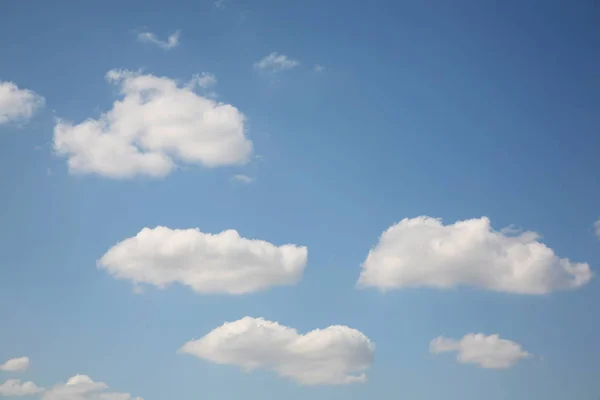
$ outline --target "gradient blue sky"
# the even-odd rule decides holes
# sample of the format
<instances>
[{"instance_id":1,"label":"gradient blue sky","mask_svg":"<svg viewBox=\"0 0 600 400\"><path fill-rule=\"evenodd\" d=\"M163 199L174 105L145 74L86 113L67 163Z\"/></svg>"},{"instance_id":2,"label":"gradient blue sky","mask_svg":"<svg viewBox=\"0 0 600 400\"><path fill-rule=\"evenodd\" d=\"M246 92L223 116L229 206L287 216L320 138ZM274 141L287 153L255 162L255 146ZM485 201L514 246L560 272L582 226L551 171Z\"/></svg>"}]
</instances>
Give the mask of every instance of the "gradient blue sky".
<instances>
[{"instance_id":1,"label":"gradient blue sky","mask_svg":"<svg viewBox=\"0 0 600 400\"><path fill-rule=\"evenodd\" d=\"M56 1L4 0L0 2L0 80L13 81L46 97L46 107L23 126L0 125L0 254L0 305L0 361L25 354L32 360L32 369L19 377L47 387L80 372L147 400L216 398L359 399L375 398L472 400L597 399L600 394L600 359L597 279L577 290L534 296L497 293L474 289L406 289L383 294L354 288L363 261L383 230L403 218L429 214L446 222L488 216L496 230L511 224L538 232L557 254L596 267L600 261L600 244L591 227L600 216L600 50L600 9L595 1L445 1L423 0L355 2L341 1L226 1L223 9L208 1ZM125 68L183 80L202 70L216 74L219 99L237 106L248 118L248 134L261 158L245 166L210 169L192 167L159 179L114 180L95 176L72 176L63 159L52 153L52 133L55 115L79 122L109 109L117 94L103 77L112 68ZM155 225L219 232L232 227L247 237L309 246L309 262L301 283L243 296L201 295L181 286L134 295L128 282L116 280L96 268L96 261L115 243ZM340 323L361 330L378 346L365 384L323 387L304 387L267 372L246 373L174 353L184 342L246 315L267 318L304 331ZM439 335L458 338L469 332L499 333L537 356L506 370L489 370L456 363L452 355L432 356L428 351L429 341ZM257 73L252 64L275 50L301 62L300 66L273 76ZM146 29L163 38L180 28L180 46L169 51L137 41L136 34ZM246 186L230 179L239 172L257 178ZM11 376L0 371L0 383Z\"/></svg>"}]
</instances>

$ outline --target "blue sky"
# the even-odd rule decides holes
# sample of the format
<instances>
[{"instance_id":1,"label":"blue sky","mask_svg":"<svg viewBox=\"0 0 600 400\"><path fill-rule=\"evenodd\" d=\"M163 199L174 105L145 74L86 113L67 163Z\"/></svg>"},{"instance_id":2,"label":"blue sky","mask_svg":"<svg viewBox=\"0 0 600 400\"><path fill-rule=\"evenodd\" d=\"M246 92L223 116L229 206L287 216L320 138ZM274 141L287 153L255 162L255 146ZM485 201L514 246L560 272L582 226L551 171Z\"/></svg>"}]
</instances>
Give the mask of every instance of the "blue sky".
<instances>
[{"instance_id":1,"label":"blue sky","mask_svg":"<svg viewBox=\"0 0 600 400\"><path fill-rule=\"evenodd\" d=\"M32 363L26 372L0 371L0 382L17 378L49 389L79 373L143 399L247 398L333 399L391 397L417 399L593 399L600 395L598 334L600 327L594 308L599 300L597 279L564 291L550 285L546 294L521 293L484 283L488 265L475 263L476 276L442 288L401 286L384 293L372 287L356 288L362 265L384 231L404 218L441 217L444 225L487 216L498 238L500 229L511 225L542 235L539 240L559 256L595 269L600 259L600 246L592 225L600 218L598 176L600 169L599 11L592 1L501 2L457 1L342 2L225 0L219 8L212 1L41 2L7 0L0 3L0 80L37 93L46 103L29 117L0 124L1 234L0 301L4 306L0 336L0 362L27 355ZM104 75L115 69L173 79L182 84L203 71L214 75L219 83L197 95L235 106L245 116L244 137L253 143L253 153L243 162L211 168L175 160L182 166L159 178L143 174L122 178L69 170L67 158L54 150L56 117L75 125L111 110L115 101L122 99L118 84L107 82ZM137 295L128 279L119 279L96 264L112 247L143 230L158 226L215 233L234 228L242 237L309 248L306 266L300 281L241 295L201 293L178 283L161 290L150 285ZM344 385L305 385L261 367L252 372L176 352L185 343L244 316L261 317L304 332L339 324L359 330L375 344L374 358L366 370L367 382ZM455 354L431 354L430 341L439 336L455 339L478 332L511 340L533 355L505 369L457 362ZM274 51L299 64L280 71L261 70L255 64ZM178 45L168 49L138 39L140 33L151 32L162 41L179 29ZM416 261L409 266L423 269L427 256L395 243L391 251ZM250 184L234 180L239 173L254 179ZM484 251L467 260L491 260ZM421 243L417 231L402 237Z\"/></svg>"}]
</instances>

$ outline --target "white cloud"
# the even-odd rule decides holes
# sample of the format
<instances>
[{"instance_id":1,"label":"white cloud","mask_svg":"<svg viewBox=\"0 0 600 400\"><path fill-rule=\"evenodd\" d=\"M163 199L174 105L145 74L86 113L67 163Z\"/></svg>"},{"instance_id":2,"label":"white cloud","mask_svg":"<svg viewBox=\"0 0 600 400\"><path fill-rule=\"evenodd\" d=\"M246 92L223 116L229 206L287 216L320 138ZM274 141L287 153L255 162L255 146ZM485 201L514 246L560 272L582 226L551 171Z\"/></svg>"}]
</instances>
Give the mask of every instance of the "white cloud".
<instances>
[{"instance_id":1,"label":"white cloud","mask_svg":"<svg viewBox=\"0 0 600 400\"><path fill-rule=\"evenodd\" d=\"M594 233L599 239L600 237L600 219L594 223Z\"/></svg>"},{"instance_id":2,"label":"white cloud","mask_svg":"<svg viewBox=\"0 0 600 400\"><path fill-rule=\"evenodd\" d=\"M324 66L317 64L314 67L314 71L317 72L323 72L325 68L324 67Z\"/></svg>"},{"instance_id":3,"label":"white cloud","mask_svg":"<svg viewBox=\"0 0 600 400\"><path fill-rule=\"evenodd\" d=\"M226 7L227 0L216 0L214 3L215 7L219 9L225 9Z\"/></svg>"},{"instance_id":4,"label":"white cloud","mask_svg":"<svg viewBox=\"0 0 600 400\"><path fill-rule=\"evenodd\" d=\"M133 398L129 393L113 392L105 391L109 388L104 382L95 382L86 375L77 375L72 377L65 383L59 383L52 388L47 390L38 386L31 381L23 382L17 379L12 379L5 382L0 386L0 396L14 397L29 396L36 394L41 394L41 400L144 400L140 397Z\"/></svg>"},{"instance_id":5,"label":"white cloud","mask_svg":"<svg viewBox=\"0 0 600 400\"><path fill-rule=\"evenodd\" d=\"M30 361L28 357L20 357L11 359L0 365L0 371L9 371L13 372L20 371L24 371L28 369L30 365Z\"/></svg>"},{"instance_id":6,"label":"white cloud","mask_svg":"<svg viewBox=\"0 0 600 400\"><path fill-rule=\"evenodd\" d=\"M216 102L212 99L196 94L190 86L181 87L169 78L111 69L106 76L108 81L119 85L123 99L115 102L112 109L97 119L89 119L76 125L59 120L54 129L54 148L58 154L67 157L70 173L87 174L93 173L112 178L129 178L139 175L158 177L166 176L176 167L176 162L202 165L209 167L243 164L250 160L253 149L252 142L245 136L244 115L231 105Z\"/></svg>"},{"instance_id":7,"label":"white cloud","mask_svg":"<svg viewBox=\"0 0 600 400\"><path fill-rule=\"evenodd\" d=\"M448 225L443 225L441 220L423 216L404 220L392 226L382 234L377 244L369 253L357 284L362 287L376 287L383 291L407 287L424 287L451 288L459 286L471 286L495 291L528 294L543 294L558 290L577 288L588 283L593 276L587 263L575 263L565 258L559 258L550 248L538 241L539 237L535 232L523 232L515 236L509 236L493 230L487 217L461 221Z\"/></svg>"},{"instance_id":8,"label":"white cloud","mask_svg":"<svg viewBox=\"0 0 600 400\"><path fill-rule=\"evenodd\" d=\"M207 72L203 72L200 74L195 74L192 78L188 83L187 87L193 89L196 85L200 88L205 89L213 86L217 84L217 79L215 75Z\"/></svg>"},{"instance_id":9,"label":"white cloud","mask_svg":"<svg viewBox=\"0 0 600 400\"><path fill-rule=\"evenodd\" d=\"M273 52L254 64L255 69L264 71L273 72L277 72L294 68L300 64L298 61L291 59L284 55Z\"/></svg>"},{"instance_id":10,"label":"white cloud","mask_svg":"<svg viewBox=\"0 0 600 400\"><path fill-rule=\"evenodd\" d=\"M89 377L85 375L77 375L70 378L65 384L61 383L46 391L42 396L42 400L131 400L132 396L128 393L112 392L107 392L108 386L103 382L95 382ZM144 400L137 396L134 400Z\"/></svg>"},{"instance_id":11,"label":"white cloud","mask_svg":"<svg viewBox=\"0 0 600 400\"><path fill-rule=\"evenodd\" d=\"M14 82L6 82L0 81L0 124L11 122L20 122L29 120L37 110L43 107L45 103L45 99L41 96L33 91L26 89L20 89Z\"/></svg>"},{"instance_id":12,"label":"white cloud","mask_svg":"<svg viewBox=\"0 0 600 400\"><path fill-rule=\"evenodd\" d=\"M498 334L487 336L481 333L476 334L471 333L466 335L460 340L456 340L445 338L441 336L431 341L430 346L430 352L434 354L449 352L457 352L457 361L460 363L476 364L483 368L498 369L505 369L513 366L521 360L530 357L529 353L523 350L519 344L509 340L501 339Z\"/></svg>"},{"instance_id":13,"label":"white cloud","mask_svg":"<svg viewBox=\"0 0 600 400\"><path fill-rule=\"evenodd\" d=\"M317 329L301 335L296 330L262 318L245 317L238 321L225 323L198 340L189 341L179 351L219 364L234 365L248 371L260 368L271 370L281 376L289 378L306 385L343 384L366 381L366 376L364 372L372 363L375 346L364 334L357 330L344 326L330 326L324 329Z\"/></svg>"},{"instance_id":14,"label":"white cloud","mask_svg":"<svg viewBox=\"0 0 600 400\"><path fill-rule=\"evenodd\" d=\"M0 386L0 396L13 397L29 396L35 394L42 392L44 389L39 387L34 383L30 381L22 382L18 379L9 379Z\"/></svg>"},{"instance_id":15,"label":"white cloud","mask_svg":"<svg viewBox=\"0 0 600 400\"><path fill-rule=\"evenodd\" d=\"M233 178L237 181L248 184L252 183L255 179L254 178L244 174L235 174Z\"/></svg>"},{"instance_id":16,"label":"white cloud","mask_svg":"<svg viewBox=\"0 0 600 400\"><path fill-rule=\"evenodd\" d=\"M144 228L134 237L126 239L112 247L98 262L98 266L117 278L131 280L135 285L144 284L154 285L162 288L174 283L178 283L189 286L198 293L218 293L241 294L263 290L273 286L295 284L301 280L307 260L308 248L289 244L277 246L265 241L241 238L236 230L227 230L217 234L204 233L197 229L172 229L160 226L153 229Z\"/></svg>"},{"instance_id":17,"label":"white cloud","mask_svg":"<svg viewBox=\"0 0 600 400\"><path fill-rule=\"evenodd\" d=\"M180 31L178 30L173 33L168 37L166 41L158 39L158 38L154 33L148 32L143 32L138 34L138 40L142 42L149 43L156 45L165 50L168 50L176 47L179 45Z\"/></svg>"}]
</instances>

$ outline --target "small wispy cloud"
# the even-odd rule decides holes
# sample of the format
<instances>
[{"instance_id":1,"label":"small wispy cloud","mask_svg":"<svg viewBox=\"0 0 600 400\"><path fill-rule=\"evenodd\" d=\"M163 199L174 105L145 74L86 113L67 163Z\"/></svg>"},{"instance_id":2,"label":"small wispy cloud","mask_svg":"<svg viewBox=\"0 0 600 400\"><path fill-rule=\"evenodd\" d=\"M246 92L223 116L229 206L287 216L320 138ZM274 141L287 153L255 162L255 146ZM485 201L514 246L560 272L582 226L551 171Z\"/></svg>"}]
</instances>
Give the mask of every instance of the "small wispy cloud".
<instances>
[{"instance_id":1,"label":"small wispy cloud","mask_svg":"<svg viewBox=\"0 0 600 400\"><path fill-rule=\"evenodd\" d=\"M237 181L242 183L249 184L255 181L255 178L249 176L244 174L238 174L233 176L233 179Z\"/></svg>"},{"instance_id":2,"label":"small wispy cloud","mask_svg":"<svg viewBox=\"0 0 600 400\"><path fill-rule=\"evenodd\" d=\"M256 70L271 72L277 72L294 68L301 64L299 61L291 59L285 55L276 52L271 53L253 65Z\"/></svg>"},{"instance_id":3,"label":"small wispy cloud","mask_svg":"<svg viewBox=\"0 0 600 400\"><path fill-rule=\"evenodd\" d=\"M227 0L217 0L214 2L214 6L219 9L223 9L226 8Z\"/></svg>"},{"instance_id":4,"label":"small wispy cloud","mask_svg":"<svg viewBox=\"0 0 600 400\"><path fill-rule=\"evenodd\" d=\"M194 74L187 84L187 87L193 88L197 86L198 87L204 89L217 85L217 79L215 75L207 72L203 72L199 74Z\"/></svg>"},{"instance_id":5,"label":"small wispy cloud","mask_svg":"<svg viewBox=\"0 0 600 400\"><path fill-rule=\"evenodd\" d=\"M512 367L522 360L532 357L532 355L523 349L521 345L513 341L502 338L497 334L487 336L482 333L469 333L461 339L457 340L452 339L441 336L434 339L430 342L430 353L435 354L450 352L457 352L457 362L464 364L475 364L482 368L493 369L506 369Z\"/></svg>"},{"instance_id":6,"label":"small wispy cloud","mask_svg":"<svg viewBox=\"0 0 600 400\"><path fill-rule=\"evenodd\" d=\"M319 64L315 64L314 69L315 72L323 72L325 68L325 67Z\"/></svg>"},{"instance_id":7,"label":"small wispy cloud","mask_svg":"<svg viewBox=\"0 0 600 400\"><path fill-rule=\"evenodd\" d=\"M594 223L593 228L594 233L600 240L600 219L599 219Z\"/></svg>"},{"instance_id":8,"label":"small wispy cloud","mask_svg":"<svg viewBox=\"0 0 600 400\"><path fill-rule=\"evenodd\" d=\"M138 39L140 42L149 43L156 45L165 50L168 50L177 47L179 44L179 40L181 31L177 30L168 37L166 41L158 38L154 33L148 32L142 32L138 34Z\"/></svg>"},{"instance_id":9,"label":"small wispy cloud","mask_svg":"<svg viewBox=\"0 0 600 400\"><path fill-rule=\"evenodd\" d=\"M511 224L501 229L500 230L501 233L508 236L512 235L516 235L522 232L522 229L513 224Z\"/></svg>"}]
</instances>

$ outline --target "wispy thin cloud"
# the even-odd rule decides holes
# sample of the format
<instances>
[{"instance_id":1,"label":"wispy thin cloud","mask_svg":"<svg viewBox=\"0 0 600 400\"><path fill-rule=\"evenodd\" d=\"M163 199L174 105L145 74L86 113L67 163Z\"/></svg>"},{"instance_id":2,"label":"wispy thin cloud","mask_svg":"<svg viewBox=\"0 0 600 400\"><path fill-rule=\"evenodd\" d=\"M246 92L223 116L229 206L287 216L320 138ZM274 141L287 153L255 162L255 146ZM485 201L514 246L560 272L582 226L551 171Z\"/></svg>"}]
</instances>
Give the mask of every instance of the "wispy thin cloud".
<instances>
[{"instance_id":1,"label":"wispy thin cloud","mask_svg":"<svg viewBox=\"0 0 600 400\"><path fill-rule=\"evenodd\" d=\"M600 239L600 219L599 219L594 223L593 230L595 235Z\"/></svg>"},{"instance_id":2,"label":"wispy thin cloud","mask_svg":"<svg viewBox=\"0 0 600 400\"><path fill-rule=\"evenodd\" d=\"M165 50L168 50L177 47L179 44L180 35L181 31L177 30L168 37L166 41L158 38L154 33L148 32L142 32L138 34L138 39L140 42L149 43L156 45Z\"/></svg>"},{"instance_id":3,"label":"wispy thin cloud","mask_svg":"<svg viewBox=\"0 0 600 400\"><path fill-rule=\"evenodd\" d=\"M244 174L238 174L233 176L233 179L237 181L242 183L249 184L255 181L255 178L249 176Z\"/></svg>"},{"instance_id":4,"label":"wispy thin cloud","mask_svg":"<svg viewBox=\"0 0 600 400\"><path fill-rule=\"evenodd\" d=\"M319 64L315 64L314 69L315 72L323 72L325 68L325 67Z\"/></svg>"},{"instance_id":5,"label":"wispy thin cloud","mask_svg":"<svg viewBox=\"0 0 600 400\"><path fill-rule=\"evenodd\" d=\"M225 9L228 1L226 0L217 0L214 2L214 6L219 9Z\"/></svg>"},{"instance_id":6,"label":"wispy thin cloud","mask_svg":"<svg viewBox=\"0 0 600 400\"><path fill-rule=\"evenodd\" d=\"M508 236L512 235L516 235L522 232L522 229L513 224L509 224L511 225L505 227L501 229L500 230L501 233Z\"/></svg>"},{"instance_id":7,"label":"wispy thin cloud","mask_svg":"<svg viewBox=\"0 0 600 400\"><path fill-rule=\"evenodd\" d=\"M191 88L198 87L204 89L217 85L217 79L215 75L207 72L203 72L199 74L194 74L190 80L186 85Z\"/></svg>"},{"instance_id":8,"label":"wispy thin cloud","mask_svg":"<svg viewBox=\"0 0 600 400\"><path fill-rule=\"evenodd\" d=\"M257 70L271 72L277 72L292 69L300 65L300 62L296 60L290 58L285 55L273 52L262 59L254 64L254 68Z\"/></svg>"}]
</instances>

